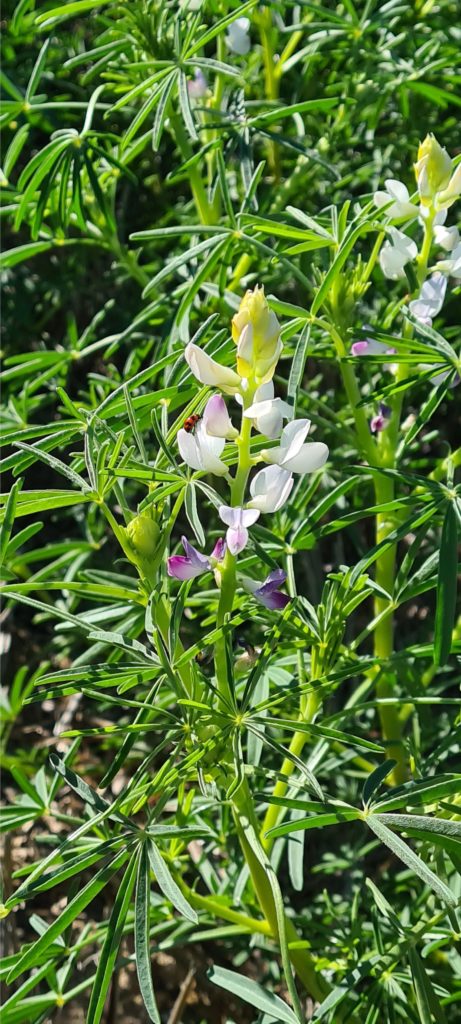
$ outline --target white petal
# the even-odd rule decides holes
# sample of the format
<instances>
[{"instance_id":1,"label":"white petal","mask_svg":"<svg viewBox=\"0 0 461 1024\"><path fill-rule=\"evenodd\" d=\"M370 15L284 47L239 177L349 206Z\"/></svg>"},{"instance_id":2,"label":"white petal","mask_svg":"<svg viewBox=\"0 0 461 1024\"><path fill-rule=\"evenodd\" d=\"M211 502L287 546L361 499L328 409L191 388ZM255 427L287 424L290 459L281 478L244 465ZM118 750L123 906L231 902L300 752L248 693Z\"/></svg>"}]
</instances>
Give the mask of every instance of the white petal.
<instances>
[{"instance_id":1,"label":"white petal","mask_svg":"<svg viewBox=\"0 0 461 1024\"><path fill-rule=\"evenodd\" d=\"M410 311L416 318L426 322L430 321L439 313L442 308L445 296L447 284L447 279L441 272L437 271L423 284L419 297L408 304Z\"/></svg>"},{"instance_id":2,"label":"white petal","mask_svg":"<svg viewBox=\"0 0 461 1024\"><path fill-rule=\"evenodd\" d=\"M389 227L389 231L395 247L401 254L405 256L405 262L412 260L416 257L418 251L416 243L404 233L393 227Z\"/></svg>"},{"instance_id":3,"label":"white petal","mask_svg":"<svg viewBox=\"0 0 461 1024\"><path fill-rule=\"evenodd\" d=\"M329 451L328 446L321 442L312 442L308 444L303 444L299 452L292 458L284 462L284 468L292 472L304 474L312 472L322 467L328 459Z\"/></svg>"},{"instance_id":4,"label":"white petal","mask_svg":"<svg viewBox=\"0 0 461 1024\"><path fill-rule=\"evenodd\" d=\"M253 360L253 354L254 350L253 345L253 327L251 323L247 323L243 329L238 340L237 351L238 358L242 359L247 363L251 364Z\"/></svg>"},{"instance_id":5,"label":"white petal","mask_svg":"<svg viewBox=\"0 0 461 1024\"><path fill-rule=\"evenodd\" d=\"M456 247L459 241L459 230L454 226L450 227L446 227L442 225L435 225L434 234L436 244L441 246L445 251L450 252Z\"/></svg>"},{"instance_id":6,"label":"white petal","mask_svg":"<svg viewBox=\"0 0 461 1024\"><path fill-rule=\"evenodd\" d=\"M255 509L244 509L242 512L242 516L241 521L243 526L248 527L252 526L258 519L260 514L259 510Z\"/></svg>"},{"instance_id":7,"label":"white petal","mask_svg":"<svg viewBox=\"0 0 461 1024\"><path fill-rule=\"evenodd\" d=\"M184 429L179 429L177 436L177 440L179 451L184 462L191 468L195 470L200 470L202 466L198 451L196 440L194 435L185 431Z\"/></svg>"},{"instance_id":8,"label":"white petal","mask_svg":"<svg viewBox=\"0 0 461 1024\"><path fill-rule=\"evenodd\" d=\"M294 457L301 448L309 432L311 421L307 419L296 419L286 425L282 433L280 441L280 448L284 451L283 464L286 459Z\"/></svg>"},{"instance_id":9,"label":"white petal","mask_svg":"<svg viewBox=\"0 0 461 1024\"><path fill-rule=\"evenodd\" d=\"M404 183L396 179L389 178L385 180L385 185L390 197L400 202L409 202L409 193L407 188Z\"/></svg>"},{"instance_id":10,"label":"white petal","mask_svg":"<svg viewBox=\"0 0 461 1024\"><path fill-rule=\"evenodd\" d=\"M275 512L283 506L288 498L294 483L294 479L291 474L278 466L272 465L258 472L250 484L251 499L247 504L249 508L255 508L266 513Z\"/></svg>"},{"instance_id":11,"label":"white petal","mask_svg":"<svg viewBox=\"0 0 461 1024\"><path fill-rule=\"evenodd\" d=\"M237 555L246 547L249 537L248 530L242 526L235 528L229 528L227 531L226 538L228 549L232 555Z\"/></svg>"},{"instance_id":12,"label":"white petal","mask_svg":"<svg viewBox=\"0 0 461 1024\"><path fill-rule=\"evenodd\" d=\"M240 379L234 371L218 363L209 356L195 344L190 343L186 346L185 353L185 357L192 372L201 383L214 386L217 386L230 393L238 390L240 386Z\"/></svg>"},{"instance_id":13,"label":"white petal","mask_svg":"<svg viewBox=\"0 0 461 1024\"><path fill-rule=\"evenodd\" d=\"M379 261L382 271L385 277L391 280L396 280L404 277L404 267L406 260L397 249L386 242L380 252Z\"/></svg>"},{"instance_id":14,"label":"white petal","mask_svg":"<svg viewBox=\"0 0 461 1024\"><path fill-rule=\"evenodd\" d=\"M254 403L261 402L271 399L274 399L274 385L272 380L271 380L259 386L256 391L254 397Z\"/></svg>"},{"instance_id":15,"label":"white petal","mask_svg":"<svg viewBox=\"0 0 461 1024\"><path fill-rule=\"evenodd\" d=\"M242 507L233 507L221 505L218 510L221 521L228 526L235 529L242 525L242 515L243 511Z\"/></svg>"}]
</instances>

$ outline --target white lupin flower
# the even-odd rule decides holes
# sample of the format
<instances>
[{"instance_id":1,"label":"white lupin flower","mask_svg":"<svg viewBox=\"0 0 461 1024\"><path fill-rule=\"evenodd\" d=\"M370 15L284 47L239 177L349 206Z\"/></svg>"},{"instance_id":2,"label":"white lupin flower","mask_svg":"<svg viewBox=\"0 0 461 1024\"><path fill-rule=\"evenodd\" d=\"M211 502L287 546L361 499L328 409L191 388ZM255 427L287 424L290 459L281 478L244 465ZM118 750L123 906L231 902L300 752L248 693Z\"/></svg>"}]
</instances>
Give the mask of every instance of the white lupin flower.
<instances>
[{"instance_id":1,"label":"white lupin flower","mask_svg":"<svg viewBox=\"0 0 461 1024\"><path fill-rule=\"evenodd\" d=\"M304 443L310 428L310 421L306 419L299 419L287 424L282 432L279 447L263 451L262 455L265 461L279 466L287 471L304 474L312 472L322 467L328 458L329 450L326 444L320 442Z\"/></svg>"},{"instance_id":2,"label":"white lupin flower","mask_svg":"<svg viewBox=\"0 0 461 1024\"><path fill-rule=\"evenodd\" d=\"M451 253L451 257L452 258L440 261L436 265L437 269L448 275L461 280L461 242L459 242Z\"/></svg>"},{"instance_id":3,"label":"white lupin flower","mask_svg":"<svg viewBox=\"0 0 461 1024\"><path fill-rule=\"evenodd\" d=\"M270 381L257 388L252 405L243 413L244 417L252 419L256 430L270 439L274 439L279 436L282 429L284 418L291 418L292 408L280 398L274 398L274 383Z\"/></svg>"},{"instance_id":4,"label":"white lupin flower","mask_svg":"<svg viewBox=\"0 0 461 1024\"><path fill-rule=\"evenodd\" d=\"M209 400L205 408L202 421L207 433L215 437L232 439L238 436L238 431L233 426L228 413L227 407L221 395L215 394Z\"/></svg>"},{"instance_id":5,"label":"white lupin flower","mask_svg":"<svg viewBox=\"0 0 461 1024\"><path fill-rule=\"evenodd\" d=\"M221 505L219 508L219 515L221 519L228 527L226 538L227 545L230 552L234 555L238 554L246 547L249 538L248 527L252 526L259 518L260 512L258 509L244 509L241 507L232 507Z\"/></svg>"},{"instance_id":6,"label":"white lupin flower","mask_svg":"<svg viewBox=\"0 0 461 1024\"><path fill-rule=\"evenodd\" d=\"M273 513L279 510L287 501L292 489L294 482L292 474L276 465L272 465L258 472L251 482L250 487L251 500L247 504L248 508L253 508L265 513Z\"/></svg>"},{"instance_id":7,"label":"white lupin flower","mask_svg":"<svg viewBox=\"0 0 461 1024\"><path fill-rule=\"evenodd\" d=\"M250 20L245 17L241 17L232 22L228 27L228 33L225 38L226 44L231 51L239 55L244 55L249 52L251 44L250 38L248 32L250 25Z\"/></svg>"},{"instance_id":8,"label":"white lupin flower","mask_svg":"<svg viewBox=\"0 0 461 1024\"><path fill-rule=\"evenodd\" d=\"M434 237L436 244L443 248L446 252L450 252L456 248L460 240L459 232L456 226L448 227L442 224L436 224L434 228Z\"/></svg>"},{"instance_id":9,"label":"white lupin flower","mask_svg":"<svg viewBox=\"0 0 461 1024\"><path fill-rule=\"evenodd\" d=\"M228 473L228 468L220 459L225 443L225 438L213 436L207 432L204 422L200 420L195 429L195 433L189 432L182 428L178 431L177 440L180 453L185 463L192 469L224 476Z\"/></svg>"},{"instance_id":10,"label":"white lupin flower","mask_svg":"<svg viewBox=\"0 0 461 1024\"><path fill-rule=\"evenodd\" d=\"M439 313L442 308L445 296L447 284L447 279L441 272L435 272L432 276L423 283L419 297L409 303L409 309L413 316L424 324L431 326L433 318Z\"/></svg>"},{"instance_id":11,"label":"white lupin flower","mask_svg":"<svg viewBox=\"0 0 461 1024\"><path fill-rule=\"evenodd\" d=\"M239 391L241 383L240 377L231 369L220 364L214 360L195 344L191 342L186 347L184 355L187 362L193 374L202 384L217 387L225 393L230 394L234 394Z\"/></svg>"},{"instance_id":12,"label":"white lupin flower","mask_svg":"<svg viewBox=\"0 0 461 1024\"><path fill-rule=\"evenodd\" d=\"M379 190L374 193L374 202L377 208L381 208L391 203L385 211L387 216L391 219L416 217L418 212L416 207L411 203L407 187L403 183L398 180L390 178L385 180L385 190Z\"/></svg>"},{"instance_id":13,"label":"white lupin flower","mask_svg":"<svg viewBox=\"0 0 461 1024\"><path fill-rule=\"evenodd\" d=\"M404 267L406 263L415 259L417 255L418 250L415 242L400 231L393 227L389 227L389 233L392 239L392 245L387 240L380 252L379 260L381 268L385 276L393 281L404 277Z\"/></svg>"}]
</instances>

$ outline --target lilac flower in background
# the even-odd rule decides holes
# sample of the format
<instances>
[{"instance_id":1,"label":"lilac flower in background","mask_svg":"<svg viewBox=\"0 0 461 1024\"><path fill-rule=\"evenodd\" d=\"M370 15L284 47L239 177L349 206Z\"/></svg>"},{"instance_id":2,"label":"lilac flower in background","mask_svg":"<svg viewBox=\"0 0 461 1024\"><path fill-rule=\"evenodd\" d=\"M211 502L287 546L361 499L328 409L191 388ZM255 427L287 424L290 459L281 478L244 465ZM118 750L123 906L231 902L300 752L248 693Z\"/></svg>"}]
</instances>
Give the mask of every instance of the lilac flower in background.
<instances>
[{"instance_id":1,"label":"lilac flower in background","mask_svg":"<svg viewBox=\"0 0 461 1024\"><path fill-rule=\"evenodd\" d=\"M370 422L370 429L372 433L378 433L384 430L387 426L389 422L391 414L391 408L380 402L378 413L373 416Z\"/></svg>"},{"instance_id":2,"label":"lilac flower in background","mask_svg":"<svg viewBox=\"0 0 461 1024\"><path fill-rule=\"evenodd\" d=\"M189 80L187 85L189 97L196 99L204 97L207 93L208 85L207 80L203 72L199 67L194 70L194 79Z\"/></svg>"},{"instance_id":3,"label":"lilac flower in background","mask_svg":"<svg viewBox=\"0 0 461 1024\"><path fill-rule=\"evenodd\" d=\"M183 547L185 552L184 556L178 555L170 556L167 561L167 571L170 576L182 581L192 579L214 569L215 565L223 559L226 549L226 544L223 538L219 538L210 556L202 555L183 535L182 540Z\"/></svg>"},{"instance_id":4,"label":"lilac flower in background","mask_svg":"<svg viewBox=\"0 0 461 1024\"><path fill-rule=\"evenodd\" d=\"M412 300L409 304L409 309L414 317L427 326L431 326L433 318L441 311L445 296L447 284L447 279L441 272L437 271L428 279L423 284L418 299Z\"/></svg>"},{"instance_id":5,"label":"lilac flower in background","mask_svg":"<svg viewBox=\"0 0 461 1024\"><path fill-rule=\"evenodd\" d=\"M281 569L277 569L272 571L262 583L247 577L242 578L242 584L245 590L266 607L271 610L283 610L290 601L290 597L286 594L282 593L279 588L283 585L286 579L286 573Z\"/></svg>"},{"instance_id":6,"label":"lilac flower in background","mask_svg":"<svg viewBox=\"0 0 461 1024\"><path fill-rule=\"evenodd\" d=\"M219 508L219 515L221 519L228 527L226 538L228 548L232 555L237 555L245 548L249 540L248 527L254 524L259 517L260 511L256 509L244 509L240 507L233 508L233 507L222 505Z\"/></svg>"},{"instance_id":7,"label":"lilac flower in background","mask_svg":"<svg viewBox=\"0 0 461 1024\"><path fill-rule=\"evenodd\" d=\"M363 356L384 355L391 355L395 354L395 349L386 345L385 343L375 340L371 337L367 337L362 340L353 343L351 347L351 354L357 357ZM396 364L383 364L383 369L392 373L396 373Z\"/></svg>"}]
</instances>

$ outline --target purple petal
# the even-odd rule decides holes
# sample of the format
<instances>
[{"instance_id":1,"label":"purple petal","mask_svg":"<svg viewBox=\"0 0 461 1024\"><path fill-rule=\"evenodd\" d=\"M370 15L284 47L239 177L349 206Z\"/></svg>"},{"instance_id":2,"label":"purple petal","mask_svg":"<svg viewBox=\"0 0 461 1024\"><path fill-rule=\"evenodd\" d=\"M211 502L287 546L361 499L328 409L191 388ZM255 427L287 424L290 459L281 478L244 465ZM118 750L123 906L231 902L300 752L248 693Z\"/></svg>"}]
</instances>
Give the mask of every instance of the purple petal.
<instances>
[{"instance_id":1,"label":"purple petal","mask_svg":"<svg viewBox=\"0 0 461 1024\"><path fill-rule=\"evenodd\" d=\"M290 597L286 594L277 590L266 593L263 593L263 587L255 591L253 595L257 600L270 610L283 610L290 601Z\"/></svg>"},{"instance_id":2,"label":"purple petal","mask_svg":"<svg viewBox=\"0 0 461 1024\"><path fill-rule=\"evenodd\" d=\"M239 527L230 527L227 532L226 539L227 537L227 545L231 554L236 555L240 553L245 548L249 538L248 531L245 527L241 526Z\"/></svg>"},{"instance_id":3,"label":"purple petal","mask_svg":"<svg viewBox=\"0 0 461 1024\"><path fill-rule=\"evenodd\" d=\"M214 559L221 562L224 557L227 547L225 538L219 538L216 543L210 556L210 559Z\"/></svg>"},{"instance_id":4,"label":"purple petal","mask_svg":"<svg viewBox=\"0 0 461 1024\"><path fill-rule=\"evenodd\" d=\"M167 567L168 575L181 581L192 579L200 575L207 570L208 566L200 566L193 564L192 560L184 556L172 556L167 559Z\"/></svg>"},{"instance_id":5,"label":"purple petal","mask_svg":"<svg viewBox=\"0 0 461 1024\"><path fill-rule=\"evenodd\" d=\"M351 349L351 355L358 356L366 354L369 348L369 343L366 339L362 341L358 341L352 344Z\"/></svg>"},{"instance_id":6,"label":"purple petal","mask_svg":"<svg viewBox=\"0 0 461 1024\"><path fill-rule=\"evenodd\" d=\"M205 555L201 554L183 535L182 540L183 547L185 551L187 559L198 569L202 572L206 571L210 567L209 558Z\"/></svg>"}]
</instances>

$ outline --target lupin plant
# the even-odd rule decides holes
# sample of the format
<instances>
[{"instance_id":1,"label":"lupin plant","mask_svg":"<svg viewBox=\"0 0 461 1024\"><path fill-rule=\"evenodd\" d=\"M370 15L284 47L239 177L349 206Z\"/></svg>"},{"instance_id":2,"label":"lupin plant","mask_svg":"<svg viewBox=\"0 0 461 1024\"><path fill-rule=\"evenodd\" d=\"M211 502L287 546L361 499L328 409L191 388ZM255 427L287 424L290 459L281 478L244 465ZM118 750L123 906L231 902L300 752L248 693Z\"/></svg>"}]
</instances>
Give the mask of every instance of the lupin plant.
<instances>
[{"instance_id":1,"label":"lupin plant","mask_svg":"<svg viewBox=\"0 0 461 1024\"><path fill-rule=\"evenodd\" d=\"M456 425L461 367L459 336L461 158L457 153L456 36L452 5L404 1L301 4L224 0L77 0L57 6L20 0L5 25L4 114L5 325L12 338L3 373L6 452L0 533L9 691L2 692L1 761L5 779L5 875L0 906L6 941L1 968L6 993L1 1024L87 1023L284 1024L457 1024L461 994L459 963L461 868L459 675L461 628L456 602L457 548L461 516L460 451Z\"/></svg>"}]
</instances>

